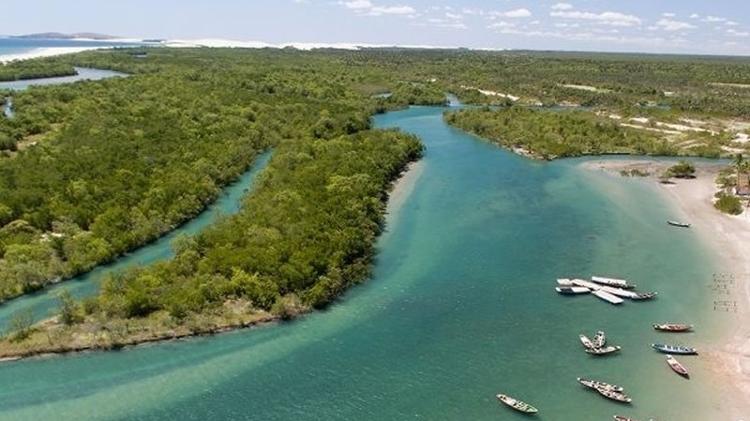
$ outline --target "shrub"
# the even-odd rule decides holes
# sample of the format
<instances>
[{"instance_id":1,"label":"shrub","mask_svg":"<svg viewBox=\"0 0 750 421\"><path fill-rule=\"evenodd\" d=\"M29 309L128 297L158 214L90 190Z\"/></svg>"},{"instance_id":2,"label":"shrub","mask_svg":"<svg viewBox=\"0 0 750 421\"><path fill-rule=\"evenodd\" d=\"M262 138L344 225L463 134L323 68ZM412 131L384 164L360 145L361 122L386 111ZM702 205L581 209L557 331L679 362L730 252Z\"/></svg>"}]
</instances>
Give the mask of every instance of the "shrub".
<instances>
[{"instance_id":1,"label":"shrub","mask_svg":"<svg viewBox=\"0 0 750 421\"><path fill-rule=\"evenodd\" d=\"M743 210L742 205L740 199L735 196L724 193L717 194L718 199L714 205L717 209L723 212L728 214L735 215L741 214Z\"/></svg>"}]
</instances>

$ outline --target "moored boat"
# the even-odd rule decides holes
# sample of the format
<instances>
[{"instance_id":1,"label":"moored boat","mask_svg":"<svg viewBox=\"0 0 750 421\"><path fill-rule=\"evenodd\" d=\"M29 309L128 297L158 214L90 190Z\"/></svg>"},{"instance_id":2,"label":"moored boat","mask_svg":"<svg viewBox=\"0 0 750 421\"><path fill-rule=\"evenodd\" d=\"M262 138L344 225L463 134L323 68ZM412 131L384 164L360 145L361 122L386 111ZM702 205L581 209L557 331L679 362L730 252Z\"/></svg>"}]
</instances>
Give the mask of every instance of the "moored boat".
<instances>
[{"instance_id":1,"label":"moored boat","mask_svg":"<svg viewBox=\"0 0 750 421\"><path fill-rule=\"evenodd\" d=\"M648 300L655 298L658 294L657 292L647 292L643 293L636 293L634 296L630 297L633 300L639 301Z\"/></svg>"},{"instance_id":2,"label":"moored boat","mask_svg":"<svg viewBox=\"0 0 750 421\"><path fill-rule=\"evenodd\" d=\"M595 348L603 348L606 343L606 337L604 332L602 331L598 331L593 340L594 349Z\"/></svg>"},{"instance_id":3,"label":"moored boat","mask_svg":"<svg viewBox=\"0 0 750 421\"><path fill-rule=\"evenodd\" d=\"M557 284L560 286L572 286L576 285L571 281L573 280L566 278L560 278L558 279L557 280Z\"/></svg>"},{"instance_id":4,"label":"moored boat","mask_svg":"<svg viewBox=\"0 0 750 421\"><path fill-rule=\"evenodd\" d=\"M623 393L608 389L600 388L596 388L597 392L601 395L607 398L618 402L627 403L631 403L632 399Z\"/></svg>"},{"instance_id":5,"label":"moored boat","mask_svg":"<svg viewBox=\"0 0 750 421\"><path fill-rule=\"evenodd\" d=\"M599 388L606 389L618 392L623 392L624 388L623 387L594 380L582 378L578 377L577 381L584 386L593 389L597 389Z\"/></svg>"},{"instance_id":6,"label":"moored boat","mask_svg":"<svg viewBox=\"0 0 750 421\"><path fill-rule=\"evenodd\" d=\"M586 335L581 334L580 333L579 338L585 349L594 349L595 347L593 341L586 336Z\"/></svg>"},{"instance_id":7,"label":"moored boat","mask_svg":"<svg viewBox=\"0 0 750 421\"><path fill-rule=\"evenodd\" d=\"M585 352L586 352L593 355L599 355L597 356L610 354L618 351L621 350L621 346L608 346L606 347L599 347L590 349L586 349Z\"/></svg>"},{"instance_id":8,"label":"moored boat","mask_svg":"<svg viewBox=\"0 0 750 421\"><path fill-rule=\"evenodd\" d=\"M555 290L559 293L563 295L572 295L585 294L590 292L591 290L587 288L583 287L575 286L567 287L563 286L561 287L556 287Z\"/></svg>"},{"instance_id":9,"label":"moored boat","mask_svg":"<svg viewBox=\"0 0 750 421\"><path fill-rule=\"evenodd\" d=\"M670 323L665 323L661 324L654 324L652 325L655 330L663 331L668 332L685 332L690 331L693 327L693 325L686 324Z\"/></svg>"},{"instance_id":10,"label":"moored boat","mask_svg":"<svg viewBox=\"0 0 750 421\"><path fill-rule=\"evenodd\" d=\"M668 220L667 223L672 226L684 228L690 228L692 224L680 222L678 221Z\"/></svg>"},{"instance_id":11,"label":"moored boat","mask_svg":"<svg viewBox=\"0 0 750 421\"><path fill-rule=\"evenodd\" d=\"M613 287L604 285L600 287L601 290L609 293L613 295L625 298L635 299L639 294L633 291L629 291L622 288Z\"/></svg>"},{"instance_id":12,"label":"moored boat","mask_svg":"<svg viewBox=\"0 0 750 421\"><path fill-rule=\"evenodd\" d=\"M503 394L496 395L498 400L510 407L516 410L525 413L532 414L538 412L537 408L536 408L531 405Z\"/></svg>"},{"instance_id":13,"label":"moored boat","mask_svg":"<svg viewBox=\"0 0 750 421\"><path fill-rule=\"evenodd\" d=\"M580 279L571 279L570 282L574 285L588 288L592 290L597 290L602 288L602 285L593 282Z\"/></svg>"},{"instance_id":14,"label":"moored boat","mask_svg":"<svg viewBox=\"0 0 750 421\"><path fill-rule=\"evenodd\" d=\"M622 298L618 297L607 292L602 290L594 290L596 291L592 291L592 294L603 300L615 305L617 305L623 303L624 301Z\"/></svg>"},{"instance_id":15,"label":"moored boat","mask_svg":"<svg viewBox=\"0 0 750 421\"><path fill-rule=\"evenodd\" d=\"M618 415L614 415L613 417L615 421L637 421L635 419L623 416Z\"/></svg>"},{"instance_id":16,"label":"moored boat","mask_svg":"<svg viewBox=\"0 0 750 421\"><path fill-rule=\"evenodd\" d=\"M691 347L679 346L660 344L652 344L651 346L656 350L663 353L670 354L693 355L698 354L697 350Z\"/></svg>"},{"instance_id":17,"label":"moored boat","mask_svg":"<svg viewBox=\"0 0 750 421\"><path fill-rule=\"evenodd\" d=\"M592 276L591 281L599 284L621 288L627 289L634 288L636 285L629 284L626 280L622 279L612 278L597 276Z\"/></svg>"},{"instance_id":18,"label":"moored boat","mask_svg":"<svg viewBox=\"0 0 750 421\"><path fill-rule=\"evenodd\" d=\"M671 355L667 355L666 358L667 363L673 371L680 375L684 377L689 378L689 374L688 370Z\"/></svg>"}]
</instances>

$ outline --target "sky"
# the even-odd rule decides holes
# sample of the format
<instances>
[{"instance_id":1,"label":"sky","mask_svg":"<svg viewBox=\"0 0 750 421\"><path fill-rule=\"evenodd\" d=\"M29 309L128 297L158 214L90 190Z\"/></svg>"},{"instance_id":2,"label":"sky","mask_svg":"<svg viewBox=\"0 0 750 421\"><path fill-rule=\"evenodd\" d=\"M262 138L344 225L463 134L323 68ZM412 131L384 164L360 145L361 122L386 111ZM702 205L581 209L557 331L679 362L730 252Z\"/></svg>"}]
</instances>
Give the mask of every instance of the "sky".
<instances>
[{"instance_id":1,"label":"sky","mask_svg":"<svg viewBox=\"0 0 750 421\"><path fill-rule=\"evenodd\" d=\"M449 0L168 0L129 0L117 1L95 0L3 0L0 6L1 32L7 35L40 32L96 32L136 38L191 39L225 39L274 43L302 42L323 43L354 43L388 45L421 45L475 48L717 54L750 55L750 0L633 0L623 1L601 0Z\"/></svg>"}]
</instances>

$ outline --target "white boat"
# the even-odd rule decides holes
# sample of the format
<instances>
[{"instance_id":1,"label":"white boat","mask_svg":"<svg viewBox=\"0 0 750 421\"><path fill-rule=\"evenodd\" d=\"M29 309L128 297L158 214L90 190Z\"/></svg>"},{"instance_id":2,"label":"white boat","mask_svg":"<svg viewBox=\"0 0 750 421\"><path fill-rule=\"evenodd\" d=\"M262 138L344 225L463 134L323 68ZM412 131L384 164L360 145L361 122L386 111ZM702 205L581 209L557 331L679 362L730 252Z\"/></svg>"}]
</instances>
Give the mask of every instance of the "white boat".
<instances>
[{"instance_id":1,"label":"white boat","mask_svg":"<svg viewBox=\"0 0 750 421\"><path fill-rule=\"evenodd\" d=\"M600 289L598 290L592 291L592 294L603 300L616 305L623 303L624 301L622 298L618 297Z\"/></svg>"},{"instance_id":2,"label":"white boat","mask_svg":"<svg viewBox=\"0 0 750 421\"><path fill-rule=\"evenodd\" d=\"M596 276L591 276L591 280L599 284L611 286L621 288L625 288L627 289L636 287L634 285L629 284L626 280L621 279L604 277Z\"/></svg>"},{"instance_id":3,"label":"white boat","mask_svg":"<svg viewBox=\"0 0 750 421\"><path fill-rule=\"evenodd\" d=\"M612 345L605 347L599 347L592 349L587 349L584 351L590 354L599 356L604 355L610 354L621 350L621 346L610 346Z\"/></svg>"},{"instance_id":4,"label":"white boat","mask_svg":"<svg viewBox=\"0 0 750 421\"><path fill-rule=\"evenodd\" d=\"M570 279L566 278L561 278L557 279L557 284L560 286L573 286L575 285Z\"/></svg>"},{"instance_id":5,"label":"white boat","mask_svg":"<svg viewBox=\"0 0 750 421\"><path fill-rule=\"evenodd\" d=\"M602 331L598 331L593 340L594 348L601 348L605 346L606 342L606 337L604 332Z\"/></svg>"},{"instance_id":6,"label":"white boat","mask_svg":"<svg viewBox=\"0 0 750 421\"><path fill-rule=\"evenodd\" d=\"M589 349L594 349L594 343L585 335L581 334L580 333L579 338L584 347L588 350Z\"/></svg>"},{"instance_id":7,"label":"white boat","mask_svg":"<svg viewBox=\"0 0 750 421\"><path fill-rule=\"evenodd\" d=\"M590 292L591 290L584 287L573 286L569 287L556 287L555 290L559 293L565 295L570 295L585 294Z\"/></svg>"},{"instance_id":8,"label":"white boat","mask_svg":"<svg viewBox=\"0 0 750 421\"><path fill-rule=\"evenodd\" d=\"M580 279L572 279L571 281L574 285L591 289L592 290L598 290L602 288L602 285L596 284L596 283Z\"/></svg>"},{"instance_id":9,"label":"white boat","mask_svg":"<svg viewBox=\"0 0 750 421\"><path fill-rule=\"evenodd\" d=\"M635 292L626 290L625 289L608 286L601 286L600 289L613 295L625 298L636 299L639 294Z\"/></svg>"}]
</instances>

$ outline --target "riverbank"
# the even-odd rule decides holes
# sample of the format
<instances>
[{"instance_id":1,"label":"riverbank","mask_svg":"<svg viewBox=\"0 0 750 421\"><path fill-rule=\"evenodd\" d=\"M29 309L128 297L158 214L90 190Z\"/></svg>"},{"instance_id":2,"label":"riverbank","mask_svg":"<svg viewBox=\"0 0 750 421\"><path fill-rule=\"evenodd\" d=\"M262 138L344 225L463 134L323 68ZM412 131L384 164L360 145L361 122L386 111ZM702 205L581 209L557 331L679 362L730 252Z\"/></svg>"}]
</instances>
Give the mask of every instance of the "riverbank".
<instances>
[{"instance_id":1,"label":"riverbank","mask_svg":"<svg viewBox=\"0 0 750 421\"><path fill-rule=\"evenodd\" d=\"M679 214L675 219L691 223L691 227L712 250L718 259L722 274L730 275L733 279L728 291L730 295L727 299L733 303L727 315L731 322L725 335L727 340L706 349L700 356L708 361L715 375L715 384L725 388L728 406L725 410L734 418L750 413L750 325L746 322L750 316L750 283L747 278L750 273L750 212L746 211L738 216L725 215L713 207L713 196L719 189L715 182L718 173L725 165L713 162L696 162L696 179L675 179L673 184L660 184L657 178L674 162L643 160L591 160L580 165L589 170L618 174L622 171L636 171L649 174L646 179L656 184L658 189L675 207Z\"/></svg>"},{"instance_id":2,"label":"riverbank","mask_svg":"<svg viewBox=\"0 0 750 421\"><path fill-rule=\"evenodd\" d=\"M297 301L285 315L275 314L254 308L248 300L226 300L220 307L206 313L192 314L182 321L175 320L165 311L156 312L145 318L131 319L108 318L104 320L91 315L81 323L68 327L56 316L39 322L30 330L28 338L21 341L15 341L7 337L0 342L0 361L14 361L25 358L101 350L111 350L144 344L217 334L239 329L257 327L285 319L291 319L310 312L312 308L302 305ZM408 164L400 177L393 182L389 194L387 209L390 224L413 190L424 168L423 161L416 161Z\"/></svg>"}]
</instances>

